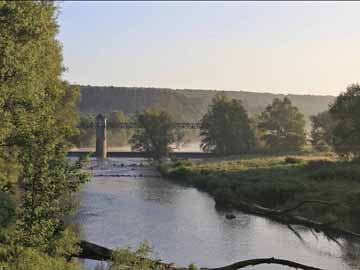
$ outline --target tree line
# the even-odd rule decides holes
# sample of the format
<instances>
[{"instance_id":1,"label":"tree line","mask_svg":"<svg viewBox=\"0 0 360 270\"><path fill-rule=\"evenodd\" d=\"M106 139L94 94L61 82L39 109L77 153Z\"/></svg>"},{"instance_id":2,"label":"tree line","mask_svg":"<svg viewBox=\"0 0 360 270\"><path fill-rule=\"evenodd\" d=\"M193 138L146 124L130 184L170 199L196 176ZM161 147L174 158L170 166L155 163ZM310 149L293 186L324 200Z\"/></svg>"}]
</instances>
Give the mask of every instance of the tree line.
<instances>
[{"instance_id":1,"label":"tree line","mask_svg":"<svg viewBox=\"0 0 360 270\"><path fill-rule=\"evenodd\" d=\"M312 125L311 138L311 142L315 149L322 151L327 150L334 150L341 156L347 158L359 157L360 153L360 84L350 84L346 90L338 96L334 103L330 105L328 110L311 117Z\"/></svg>"},{"instance_id":2,"label":"tree line","mask_svg":"<svg viewBox=\"0 0 360 270\"><path fill-rule=\"evenodd\" d=\"M346 91L340 94L333 103L329 105L329 110L311 117L312 125L310 136L306 134L304 116L288 97L276 98L261 112L250 118L241 101L242 100L232 99L223 94L217 94L212 100L207 112L200 121L201 148L205 151L220 155L237 155L257 153L283 153L300 152L309 140L316 150L333 150L343 157L357 157L360 153L360 87L357 83L348 87ZM130 142L135 150L140 150L151 153L157 159L166 156L174 149L170 146L180 142L181 138L176 132L174 120L165 110L157 109L149 109L137 114L135 118L141 128L136 131Z\"/></svg>"}]
</instances>

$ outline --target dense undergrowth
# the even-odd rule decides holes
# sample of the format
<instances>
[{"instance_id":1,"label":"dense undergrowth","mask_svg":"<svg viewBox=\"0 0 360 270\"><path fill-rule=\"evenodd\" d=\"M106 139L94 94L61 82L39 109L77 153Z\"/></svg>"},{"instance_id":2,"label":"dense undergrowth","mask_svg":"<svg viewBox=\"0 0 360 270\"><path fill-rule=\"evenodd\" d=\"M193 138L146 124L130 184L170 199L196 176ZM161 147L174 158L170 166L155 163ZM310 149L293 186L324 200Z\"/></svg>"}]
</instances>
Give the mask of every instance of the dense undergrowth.
<instances>
[{"instance_id":1,"label":"dense undergrowth","mask_svg":"<svg viewBox=\"0 0 360 270\"><path fill-rule=\"evenodd\" d=\"M160 165L160 169L163 174L180 183L193 186L209 193L214 197L217 203L227 201L227 207L235 206L237 201L243 201L260 205L264 207L279 209L287 209L304 200L319 200L338 203L334 205L306 204L297 209L292 213L321 222L331 222L336 221L336 226L360 233L360 165L359 161L343 161L337 160L330 154L326 155L278 156L268 156L262 157L256 156L236 157L224 159L212 159L204 161L174 161Z\"/></svg>"}]
</instances>

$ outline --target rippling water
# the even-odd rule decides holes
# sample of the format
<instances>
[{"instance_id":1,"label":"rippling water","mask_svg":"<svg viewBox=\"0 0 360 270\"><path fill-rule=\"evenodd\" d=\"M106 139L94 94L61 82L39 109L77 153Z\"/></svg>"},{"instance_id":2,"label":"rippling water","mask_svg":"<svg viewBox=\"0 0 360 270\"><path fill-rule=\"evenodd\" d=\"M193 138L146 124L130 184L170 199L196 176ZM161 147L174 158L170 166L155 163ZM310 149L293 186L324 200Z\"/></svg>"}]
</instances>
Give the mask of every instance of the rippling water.
<instances>
[{"instance_id":1,"label":"rippling water","mask_svg":"<svg viewBox=\"0 0 360 270\"><path fill-rule=\"evenodd\" d=\"M156 171L146 165L143 160L110 159L104 164L97 164L94 159L90 168L93 173L92 180L85 186L80 194L81 206L75 220L82 225L84 239L112 248L129 246L135 247L147 239L153 248L155 256L166 262L174 262L179 266L185 266L191 263L204 267L223 266L240 260L264 257L279 257L330 270L342 270L359 269L359 245L340 240L342 247L335 243L327 240L322 234L315 235L308 231L297 228L301 238L285 226L270 221L264 218L249 215L238 212L233 212L237 218L233 220L224 219L226 213L215 211L214 200L206 194L190 187L183 187L170 182L160 177ZM246 268L263 270L290 269L290 268L269 265ZM86 264L90 269L96 263L88 260ZM133 163L145 165L134 167Z\"/></svg>"}]
</instances>

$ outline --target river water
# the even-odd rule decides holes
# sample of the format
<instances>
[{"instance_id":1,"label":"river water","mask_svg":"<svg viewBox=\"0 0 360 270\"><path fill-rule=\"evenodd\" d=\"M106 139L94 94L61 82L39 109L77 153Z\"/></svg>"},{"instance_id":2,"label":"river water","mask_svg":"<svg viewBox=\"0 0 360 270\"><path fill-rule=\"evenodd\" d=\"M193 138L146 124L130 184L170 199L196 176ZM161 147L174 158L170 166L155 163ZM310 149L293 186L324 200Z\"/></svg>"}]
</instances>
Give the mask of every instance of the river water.
<instances>
[{"instance_id":1,"label":"river water","mask_svg":"<svg viewBox=\"0 0 360 270\"><path fill-rule=\"evenodd\" d=\"M237 216L233 221L225 218L226 213L215 210L215 202L210 196L191 187L180 186L160 177L159 173L147 165L145 161L140 159L124 159L116 158L102 163L92 160L89 168L93 175L91 181L85 185L79 195L81 204L79 211L75 217L75 221L81 225L83 239L111 248L128 246L135 247L145 240L149 242L153 250L155 257L161 258L165 262L173 262L178 266L186 266L192 263L204 267L211 267L222 266L241 260L265 257L275 257L287 259L329 270L347 270L360 268L359 255L360 245L340 240L338 244L328 240L321 234L314 234L297 226L298 235L285 226L278 224L267 219L238 212L232 212ZM263 270L287 269L291 268L272 265L245 268ZM88 269L93 269L96 263L87 259L84 263Z\"/></svg>"}]
</instances>

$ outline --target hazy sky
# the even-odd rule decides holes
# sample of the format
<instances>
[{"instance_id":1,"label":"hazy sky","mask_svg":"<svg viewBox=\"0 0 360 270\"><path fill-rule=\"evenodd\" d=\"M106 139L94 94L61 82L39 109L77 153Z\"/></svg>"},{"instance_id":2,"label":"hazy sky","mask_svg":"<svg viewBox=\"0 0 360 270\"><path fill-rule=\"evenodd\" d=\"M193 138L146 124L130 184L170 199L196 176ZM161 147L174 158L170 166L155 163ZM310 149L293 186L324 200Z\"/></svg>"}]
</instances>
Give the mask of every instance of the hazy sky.
<instances>
[{"instance_id":1,"label":"hazy sky","mask_svg":"<svg viewBox=\"0 0 360 270\"><path fill-rule=\"evenodd\" d=\"M94 85L143 86L181 88L214 89L303 94L337 94L349 84L360 81L360 3L355 2L153 2L64 2L60 4L61 12L59 17L60 29L59 37L64 47L64 62L68 70L63 77L71 82Z\"/></svg>"}]
</instances>

